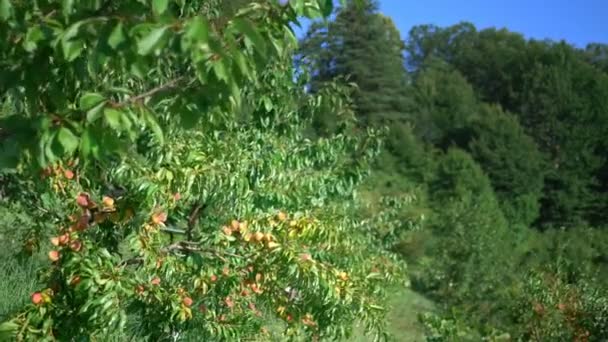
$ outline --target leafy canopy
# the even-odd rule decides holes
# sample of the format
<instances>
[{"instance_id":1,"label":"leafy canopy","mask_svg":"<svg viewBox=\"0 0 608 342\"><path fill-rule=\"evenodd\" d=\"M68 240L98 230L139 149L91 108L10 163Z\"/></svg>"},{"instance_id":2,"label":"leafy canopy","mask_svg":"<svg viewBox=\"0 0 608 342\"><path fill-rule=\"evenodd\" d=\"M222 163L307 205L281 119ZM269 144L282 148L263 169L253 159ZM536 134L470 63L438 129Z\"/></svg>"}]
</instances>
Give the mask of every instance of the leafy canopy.
<instances>
[{"instance_id":1,"label":"leafy canopy","mask_svg":"<svg viewBox=\"0 0 608 342\"><path fill-rule=\"evenodd\" d=\"M127 336L153 341L193 337L214 340L251 338L268 339L268 322L276 322L284 339L347 337L354 321L363 322L377 338L382 337L384 285L400 274L401 265L392 255L376 247L388 238L373 233L378 225L395 225L393 213L381 213L375 218L365 217L355 189L364 179L369 161L378 153L380 131L347 132L313 140L302 135L320 110L350 111L347 100L330 90L308 95L290 63L296 42L289 25L299 16L317 17L331 13L331 1L252 2L243 7L218 1L41 1L29 2L0 0L2 124L4 167L25 181L18 191L32 195L21 198L38 222L24 232L24 250L49 256L39 280L46 286L32 294L31 302L0 328L3 337L21 340L49 340L75 338L123 339Z\"/></svg>"}]
</instances>

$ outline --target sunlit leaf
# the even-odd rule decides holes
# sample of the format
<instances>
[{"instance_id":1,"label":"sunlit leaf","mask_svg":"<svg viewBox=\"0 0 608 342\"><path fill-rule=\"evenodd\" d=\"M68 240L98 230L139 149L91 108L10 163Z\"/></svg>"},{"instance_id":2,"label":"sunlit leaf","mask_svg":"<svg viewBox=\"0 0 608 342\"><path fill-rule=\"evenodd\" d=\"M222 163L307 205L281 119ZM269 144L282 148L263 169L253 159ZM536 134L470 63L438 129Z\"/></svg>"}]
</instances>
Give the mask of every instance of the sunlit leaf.
<instances>
[{"instance_id":1,"label":"sunlit leaf","mask_svg":"<svg viewBox=\"0 0 608 342\"><path fill-rule=\"evenodd\" d=\"M84 93L80 98L79 103L79 108L82 110L86 111L94 107L105 100L104 96L102 94L89 92L88 93Z\"/></svg>"},{"instance_id":2,"label":"sunlit leaf","mask_svg":"<svg viewBox=\"0 0 608 342\"><path fill-rule=\"evenodd\" d=\"M147 55L162 47L165 41L165 39L169 30L169 26L163 26L154 29L150 32L144 37L140 39L137 43L138 53L141 55Z\"/></svg>"},{"instance_id":3,"label":"sunlit leaf","mask_svg":"<svg viewBox=\"0 0 608 342\"><path fill-rule=\"evenodd\" d=\"M69 129L65 127L61 127L57 135L58 142L64 147L66 153L71 153L76 150L79 144L79 140L77 136L75 136L73 132Z\"/></svg>"},{"instance_id":4,"label":"sunlit leaf","mask_svg":"<svg viewBox=\"0 0 608 342\"><path fill-rule=\"evenodd\" d=\"M115 49L122 43L126 40L126 39L122 22L119 22L114 28L111 33L108 39L108 45Z\"/></svg>"},{"instance_id":5,"label":"sunlit leaf","mask_svg":"<svg viewBox=\"0 0 608 342\"><path fill-rule=\"evenodd\" d=\"M10 1L11 0L0 0L0 21L6 21L12 17L13 13L13 7Z\"/></svg>"},{"instance_id":6,"label":"sunlit leaf","mask_svg":"<svg viewBox=\"0 0 608 342\"><path fill-rule=\"evenodd\" d=\"M121 112L115 109L111 108L105 108L104 111L104 117L105 121L109 124L110 127L116 130L120 130L121 128L121 117L123 116Z\"/></svg>"},{"instance_id":7,"label":"sunlit leaf","mask_svg":"<svg viewBox=\"0 0 608 342\"><path fill-rule=\"evenodd\" d=\"M154 11L157 15L161 15L167 10L169 2L169 0L152 0L153 9Z\"/></svg>"},{"instance_id":8,"label":"sunlit leaf","mask_svg":"<svg viewBox=\"0 0 608 342\"><path fill-rule=\"evenodd\" d=\"M254 47L262 56L266 56L267 50L267 46L263 36L258 31L251 21L243 18L235 18L233 21L234 26L251 42Z\"/></svg>"}]
</instances>

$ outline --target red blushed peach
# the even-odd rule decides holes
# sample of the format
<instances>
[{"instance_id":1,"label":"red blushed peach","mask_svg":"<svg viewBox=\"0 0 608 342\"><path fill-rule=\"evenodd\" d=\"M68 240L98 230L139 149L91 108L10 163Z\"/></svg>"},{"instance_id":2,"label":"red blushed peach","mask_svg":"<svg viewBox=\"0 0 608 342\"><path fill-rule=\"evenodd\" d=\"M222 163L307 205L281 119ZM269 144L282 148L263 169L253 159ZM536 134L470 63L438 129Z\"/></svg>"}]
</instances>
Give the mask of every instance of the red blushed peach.
<instances>
[{"instance_id":1,"label":"red blushed peach","mask_svg":"<svg viewBox=\"0 0 608 342\"><path fill-rule=\"evenodd\" d=\"M74 172L70 170L65 170L64 173L65 178L69 179L67 180L72 180L74 177Z\"/></svg>"},{"instance_id":2,"label":"red blushed peach","mask_svg":"<svg viewBox=\"0 0 608 342\"><path fill-rule=\"evenodd\" d=\"M234 303L232 299L230 297L226 297L224 300L225 305L229 308L230 308L234 307Z\"/></svg>"},{"instance_id":3,"label":"red blushed peach","mask_svg":"<svg viewBox=\"0 0 608 342\"><path fill-rule=\"evenodd\" d=\"M193 302L192 298L188 297L184 297L182 300L182 302L186 307L190 307L193 303Z\"/></svg>"},{"instance_id":4,"label":"red blushed peach","mask_svg":"<svg viewBox=\"0 0 608 342\"><path fill-rule=\"evenodd\" d=\"M43 297L41 293L40 292L36 292L32 294L31 299L33 304L38 305L42 303L43 301Z\"/></svg>"},{"instance_id":5,"label":"red blushed peach","mask_svg":"<svg viewBox=\"0 0 608 342\"><path fill-rule=\"evenodd\" d=\"M161 281L162 280L158 277L156 277L152 279L151 282L152 285L159 285Z\"/></svg>"},{"instance_id":6,"label":"red blushed peach","mask_svg":"<svg viewBox=\"0 0 608 342\"><path fill-rule=\"evenodd\" d=\"M78 205L81 207L86 208L88 207L90 203L89 202L90 198L88 194L86 193L80 193L77 198L76 200Z\"/></svg>"},{"instance_id":7,"label":"red blushed peach","mask_svg":"<svg viewBox=\"0 0 608 342\"><path fill-rule=\"evenodd\" d=\"M54 262L58 261L60 258L60 252L56 250L51 250L48 254L49 259Z\"/></svg>"},{"instance_id":8,"label":"red blushed peach","mask_svg":"<svg viewBox=\"0 0 608 342\"><path fill-rule=\"evenodd\" d=\"M82 242L79 240L75 240L70 243L70 247L73 251L78 252L82 249Z\"/></svg>"},{"instance_id":9,"label":"red blushed peach","mask_svg":"<svg viewBox=\"0 0 608 342\"><path fill-rule=\"evenodd\" d=\"M167 219L167 214L164 212L159 212L152 215L152 222L155 224L164 224L164 223Z\"/></svg>"},{"instance_id":10,"label":"red blushed peach","mask_svg":"<svg viewBox=\"0 0 608 342\"><path fill-rule=\"evenodd\" d=\"M70 239L70 235L67 233L64 234L58 237L59 243L60 245L64 245L68 243Z\"/></svg>"},{"instance_id":11,"label":"red blushed peach","mask_svg":"<svg viewBox=\"0 0 608 342\"><path fill-rule=\"evenodd\" d=\"M143 294L143 293L145 290L144 286L140 284L141 285L137 285L135 289L135 293L139 295Z\"/></svg>"}]
</instances>

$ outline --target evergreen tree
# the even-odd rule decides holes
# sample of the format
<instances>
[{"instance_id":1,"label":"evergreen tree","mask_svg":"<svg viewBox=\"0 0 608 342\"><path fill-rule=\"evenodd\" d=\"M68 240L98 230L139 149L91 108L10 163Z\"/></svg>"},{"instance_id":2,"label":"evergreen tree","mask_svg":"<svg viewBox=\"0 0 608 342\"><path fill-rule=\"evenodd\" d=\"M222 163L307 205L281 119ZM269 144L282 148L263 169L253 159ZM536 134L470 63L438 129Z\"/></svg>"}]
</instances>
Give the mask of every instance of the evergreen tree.
<instances>
[{"instance_id":1,"label":"evergreen tree","mask_svg":"<svg viewBox=\"0 0 608 342\"><path fill-rule=\"evenodd\" d=\"M479 115L472 125L472 139L468 146L469 152L480 165L489 178L502 210L511 223L521 223L527 226L533 223L539 216L539 201L542 195L544 180L544 162L543 157L533 139L525 133L514 115L504 112L500 107L488 105L481 105L479 109Z\"/></svg>"},{"instance_id":2,"label":"evergreen tree","mask_svg":"<svg viewBox=\"0 0 608 342\"><path fill-rule=\"evenodd\" d=\"M463 145L466 140L466 130L475 114L477 104L473 88L460 73L440 60L430 59L417 75L409 94L412 98L412 104L408 110L407 119L415 124L416 133L424 141L445 148L454 144Z\"/></svg>"},{"instance_id":3,"label":"evergreen tree","mask_svg":"<svg viewBox=\"0 0 608 342\"><path fill-rule=\"evenodd\" d=\"M353 95L358 116L364 124L378 124L391 122L399 118L406 105L405 89L406 83L406 75L403 56L404 44L401 40L399 33L391 19L378 13L376 1L364 1L350 2L345 6L338 9L335 20L327 24L321 22L313 23L302 42L300 63L309 66L312 70L311 91L315 91L328 81L340 77L346 77L357 86Z\"/></svg>"}]
</instances>

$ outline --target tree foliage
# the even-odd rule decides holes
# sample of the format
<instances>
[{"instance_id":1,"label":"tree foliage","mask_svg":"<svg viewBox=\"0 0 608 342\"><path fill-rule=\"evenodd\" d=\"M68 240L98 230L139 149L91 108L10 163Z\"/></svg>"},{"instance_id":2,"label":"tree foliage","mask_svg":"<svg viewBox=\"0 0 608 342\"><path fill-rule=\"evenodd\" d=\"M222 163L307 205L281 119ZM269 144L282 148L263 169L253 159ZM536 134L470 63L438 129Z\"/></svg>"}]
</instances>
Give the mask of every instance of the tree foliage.
<instances>
[{"instance_id":1,"label":"tree foliage","mask_svg":"<svg viewBox=\"0 0 608 342\"><path fill-rule=\"evenodd\" d=\"M331 1L254 2L174 1L0 1L0 52L3 66L0 87L2 99L3 166L26 183L19 189L33 195L17 200L30 209L35 222L22 236L25 251L40 251L49 258L41 270L40 280L44 287L32 294L30 303L1 326L2 337L20 340L121 339L130 337L155 341L193 337L214 340L269 338L268 322L279 322L285 339L328 339L347 336L354 322L363 322L375 338L382 338L384 285L400 278L402 264L390 253L376 247L385 241L372 233L377 226L389 224L397 208L388 208L375 218L358 214L366 204L357 200L356 190L367 174L367 166L378 152L380 131L369 129L310 139L303 134L320 110L349 113L349 103L339 85L326 87L341 90L306 93L291 64L296 41L289 25L299 16L317 17L331 13Z\"/></svg>"},{"instance_id":2,"label":"tree foliage","mask_svg":"<svg viewBox=\"0 0 608 342\"><path fill-rule=\"evenodd\" d=\"M403 52L404 46L399 33L391 19L378 13L376 1L352 1L337 10L335 21L328 22L316 22L312 24L302 42L300 50L301 58L300 63L312 69L312 78L310 86L313 91L320 85L337 77L347 77L349 82L355 83L357 87L353 95L358 117L365 124L383 124L394 121L398 118L406 103L405 93L406 75L403 65Z\"/></svg>"}]
</instances>

